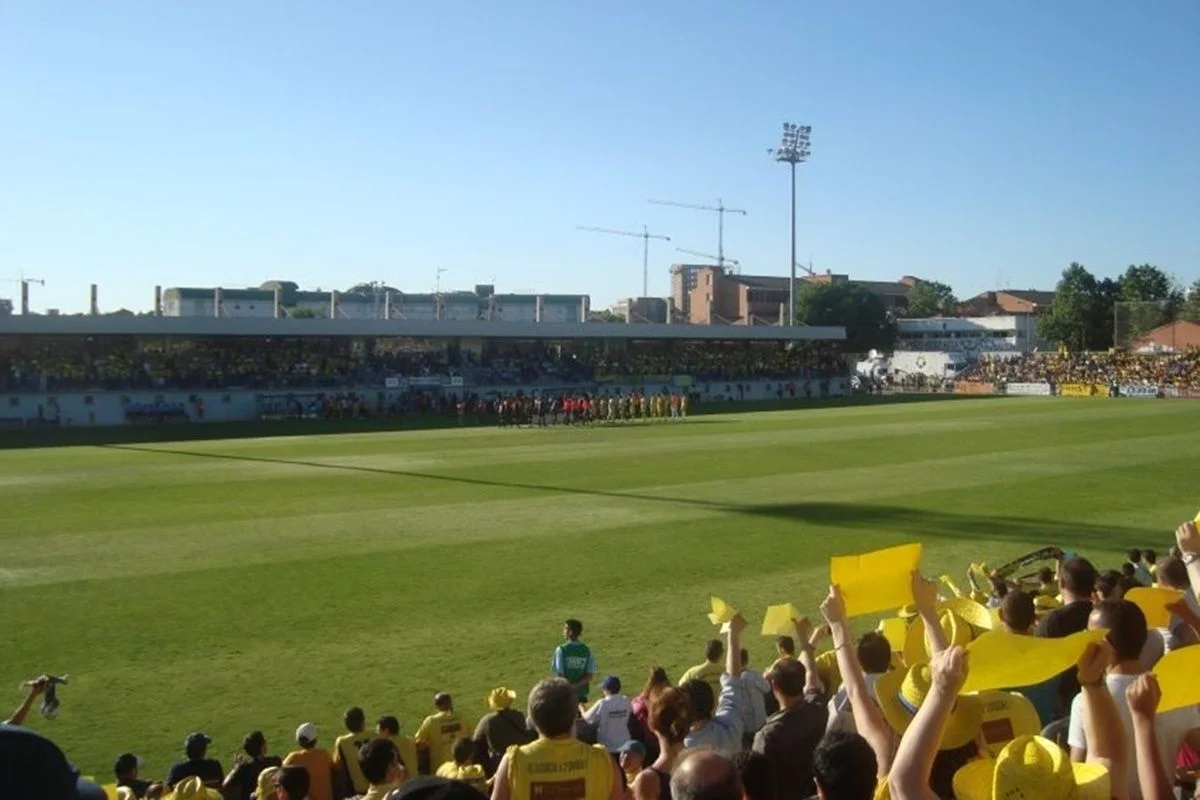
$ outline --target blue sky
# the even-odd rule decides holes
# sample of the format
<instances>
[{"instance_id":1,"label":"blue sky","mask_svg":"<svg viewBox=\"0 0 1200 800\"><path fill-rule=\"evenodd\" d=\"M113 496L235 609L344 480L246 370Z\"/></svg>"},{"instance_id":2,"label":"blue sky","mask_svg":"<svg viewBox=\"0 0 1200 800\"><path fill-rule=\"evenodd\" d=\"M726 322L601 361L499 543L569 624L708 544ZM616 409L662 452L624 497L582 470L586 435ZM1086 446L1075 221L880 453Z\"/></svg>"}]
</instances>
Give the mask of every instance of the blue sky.
<instances>
[{"instance_id":1,"label":"blue sky","mask_svg":"<svg viewBox=\"0 0 1200 800\"><path fill-rule=\"evenodd\" d=\"M494 281L500 291L588 292L597 306L640 291L641 242L576 231L577 224L633 230L645 222L674 241L651 244L651 294L665 294L675 246L714 253L716 220L708 214L648 205L648 197L711 205L719 197L750 214L728 219L725 250L755 274L785 274L788 260L787 169L767 157L785 119L813 125L813 157L800 171L798 252L817 266L872 280L914 275L948 281L962 297L996 286L1049 288L1072 259L1108 275L1135 261L1158 263L1187 284L1200 277L1200 7L1196 0L1004 0L655 2L260 0L0 0L0 280L34 275L33 308L84 309L88 283L100 283L102 309L150 307L153 286L250 286L275 277L326 290L376 278L408 291L430 291L440 266L448 288Z\"/></svg>"}]
</instances>

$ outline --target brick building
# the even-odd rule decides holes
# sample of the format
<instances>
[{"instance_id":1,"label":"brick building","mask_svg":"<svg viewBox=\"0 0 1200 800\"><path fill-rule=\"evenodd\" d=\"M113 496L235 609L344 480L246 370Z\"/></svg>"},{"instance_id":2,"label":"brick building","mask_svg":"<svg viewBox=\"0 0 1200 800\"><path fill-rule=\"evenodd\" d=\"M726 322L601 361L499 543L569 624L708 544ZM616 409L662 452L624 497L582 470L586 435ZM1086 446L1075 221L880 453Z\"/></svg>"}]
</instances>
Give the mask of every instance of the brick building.
<instances>
[{"instance_id":1,"label":"brick building","mask_svg":"<svg viewBox=\"0 0 1200 800\"><path fill-rule=\"evenodd\" d=\"M1176 321L1159 327L1145 333L1132 344L1130 349L1136 352L1179 352L1191 349L1200 349L1200 324L1186 321Z\"/></svg>"},{"instance_id":2,"label":"brick building","mask_svg":"<svg viewBox=\"0 0 1200 800\"><path fill-rule=\"evenodd\" d=\"M1031 290L1000 290L984 292L960 303L958 309L958 316L972 317L1027 315L1038 315L1049 312L1055 295L1054 291Z\"/></svg>"}]
</instances>

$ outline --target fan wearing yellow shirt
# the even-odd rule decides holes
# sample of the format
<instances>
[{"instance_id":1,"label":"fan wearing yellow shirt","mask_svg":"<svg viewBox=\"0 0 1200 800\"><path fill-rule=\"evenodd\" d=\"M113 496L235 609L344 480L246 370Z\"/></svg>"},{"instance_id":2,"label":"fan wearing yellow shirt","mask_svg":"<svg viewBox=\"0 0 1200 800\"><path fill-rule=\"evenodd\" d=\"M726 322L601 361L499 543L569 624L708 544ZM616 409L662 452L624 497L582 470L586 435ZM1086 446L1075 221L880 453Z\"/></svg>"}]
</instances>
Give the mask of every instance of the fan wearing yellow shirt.
<instances>
[{"instance_id":1,"label":"fan wearing yellow shirt","mask_svg":"<svg viewBox=\"0 0 1200 800\"><path fill-rule=\"evenodd\" d=\"M340 785L352 790L345 793L362 795L368 791L369 783L359 765L359 750L371 740L371 736L364 732L365 716L363 709L353 706L344 713L343 721L347 732L336 739L332 755Z\"/></svg>"},{"instance_id":2,"label":"fan wearing yellow shirt","mask_svg":"<svg viewBox=\"0 0 1200 800\"><path fill-rule=\"evenodd\" d=\"M378 737L369 740L362 748L360 753L356 758L361 771L369 785L368 789L358 795L355 800L383 800L404 783L404 771L399 762L399 755L393 743L385 737Z\"/></svg>"},{"instance_id":3,"label":"fan wearing yellow shirt","mask_svg":"<svg viewBox=\"0 0 1200 800\"><path fill-rule=\"evenodd\" d=\"M404 769L404 778L401 783L418 776L419 762L416 745L411 737L401 735L399 721L395 716L385 715L378 720L376 728L377 735L386 738L394 744L398 752L401 764Z\"/></svg>"},{"instance_id":4,"label":"fan wearing yellow shirt","mask_svg":"<svg viewBox=\"0 0 1200 800\"><path fill-rule=\"evenodd\" d=\"M436 774L439 777L465 782L485 795L488 791L487 778L482 766L474 762L474 756L475 746L473 741L464 737L457 740L453 746L453 761L449 761L438 767Z\"/></svg>"},{"instance_id":5,"label":"fan wearing yellow shirt","mask_svg":"<svg viewBox=\"0 0 1200 800\"><path fill-rule=\"evenodd\" d=\"M491 800L624 800L626 792L624 778L618 765L602 746L583 744L572 736L578 712L576 692L563 678L550 678L539 682L530 693L528 711L540 738L529 744L510 748L502 760L495 775Z\"/></svg>"},{"instance_id":6,"label":"fan wearing yellow shirt","mask_svg":"<svg viewBox=\"0 0 1200 800\"><path fill-rule=\"evenodd\" d=\"M709 641L706 648L706 662L688 669L681 677L679 681L680 686L690 680L701 680L713 687L715 697L720 695L721 690L720 679L725 670L725 666L723 662L724 654L724 643L717 639Z\"/></svg>"},{"instance_id":7,"label":"fan wearing yellow shirt","mask_svg":"<svg viewBox=\"0 0 1200 800\"><path fill-rule=\"evenodd\" d=\"M443 763L451 759L454 742L461 737L469 735L469 728L454 709L451 696L446 693L439 693L434 700L436 712L424 719L414 738L418 751L418 757L422 761L421 774L430 774Z\"/></svg>"}]
</instances>

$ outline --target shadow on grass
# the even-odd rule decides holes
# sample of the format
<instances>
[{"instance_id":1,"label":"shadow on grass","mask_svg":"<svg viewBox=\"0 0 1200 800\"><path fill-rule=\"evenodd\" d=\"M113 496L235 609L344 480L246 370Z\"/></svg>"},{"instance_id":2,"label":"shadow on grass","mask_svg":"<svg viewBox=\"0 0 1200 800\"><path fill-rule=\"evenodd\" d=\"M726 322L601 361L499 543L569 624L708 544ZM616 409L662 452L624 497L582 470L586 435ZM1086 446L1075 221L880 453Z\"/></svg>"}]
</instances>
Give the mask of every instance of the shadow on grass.
<instances>
[{"instance_id":1,"label":"shadow on grass","mask_svg":"<svg viewBox=\"0 0 1200 800\"><path fill-rule=\"evenodd\" d=\"M1012 516L960 513L944 510L857 503L813 502L765 504L742 504L719 501L531 483L348 464L335 464L249 455L141 447L133 445L105 445L110 449L234 461L243 461L307 467L315 469L399 477L475 486L512 489L570 496L588 496L685 506L750 517L762 517L839 530L856 529L902 533L918 539L940 538L959 541L972 538L1040 543L1086 552L1098 546L1121 550L1130 547L1152 547L1162 542L1164 532L1154 528L1123 526ZM856 552L854 546L847 546L847 552Z\"/></svg>"}]
</instances>

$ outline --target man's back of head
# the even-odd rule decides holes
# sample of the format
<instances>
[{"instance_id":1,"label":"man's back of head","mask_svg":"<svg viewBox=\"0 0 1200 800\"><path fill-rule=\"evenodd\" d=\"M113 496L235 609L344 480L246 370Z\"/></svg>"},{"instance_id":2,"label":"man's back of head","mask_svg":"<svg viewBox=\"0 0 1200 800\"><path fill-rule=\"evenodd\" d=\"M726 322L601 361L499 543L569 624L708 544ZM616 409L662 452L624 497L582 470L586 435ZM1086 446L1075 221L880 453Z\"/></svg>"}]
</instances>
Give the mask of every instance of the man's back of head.
<instances>
[{"instance_id":1,"label":"man's back of head","mask_svg":"<svg viewBox=\"0 0 1200 800\"><path fill-rule=\"evenodd\" d=\"M1019 634L1029 633L1036 619L1036 609L1033 597L1023 591L1015 590L1006 595L1001 602L999 613L1001 620L1010 633Z\"/></svg>"},{"instance_id":2,"label":"man's back of head","mask_svg":"<svg viewBox=\"0 0 1200 800\"><path fill-rule=\"evenodd\" d=\"M746 750L742 750L734 756L733 763L743 787L743 800L776 800L780 793L777 784L774 765L765 754Z\"/></svg>"},{"instance_id":3,"label":"man's back of head","mask_svg":"<svg viewBox=\"0 0 1200 800\"><path fill-rule=\"evenodd\" d=\"M306 800L310 789L310 776L308 771L305 767L296 765L282 767L276 777L277 787L283 791L285 796L279 800Z\"/></svg>"},{"instance_id":4,"label":"man's back of head","mask_svg":"<svg viewBox=\"0 0 1200 800\"><path fill-rule=\"evenodd\" d=\"M777 651L782 655L795 656L795 644L794 639L790 636L779 636L776 641Z\"/></svg>"},{"instance_id":5,"label":"man's back of head","mask_svg":"<svg viewBox=\"0 0 1200 800\"><path fill-rule=\"evenodd\" d=\"M886 637L876 631L871 631L864 634L859 640L856 647L856 651L860 664L865 672L871 674L881 674L886 672L890 669L892 656L892 648Z\"/></svg>"},{"instance_id":6,"label":"man's back of head","mask_svg":"<svg viewBox=\"0 0 1200 800\"><path fill-rule=\"evenodd\" d=\"M1140 657L1148 635L1147 622L1144 613L1136 604L1126 600L1107 600L1098 604L1093 611L1089 623L1089 629L1107 629L1106 638L1113 648L1118 661L1137 661Z\"/></svg>"},{"instance_id":7,"label":"man's back of head","mask_svg":"<svg viewBox=\"0 0 1200 800\"><path fill-rule=\"evenodd\" d=\"M532 688L529 697L528 712L537 731L546 738L564 737L572 732L578 715L577 696L574 690L566 680L559 678L549 678L541 681Z\"/></svg>"},{"instance_id":8,"label":"man's back of head","mask_svg":"<svg viewBox=\"0 0 1200 800\"><path fill-rule=\"evenodd\" d=\"M453 703L451 695L443 692L435 695L434 702L435 708L440 711L449 711L453 709Z\"/></svg>"},{"instance_id":9,"label":"man's back of head","mask_svg":"<svg viewBox=\"0 0 1200 800\"><path fill-rule=\"evenodd\" d=\"M352 707L345 712L343 717L344 725L347 731L353 733L361 733L365 726L365 713L361 707Z\"/></svg>"},{"instance_id":10,"label":"man's back of head","mask_svg":"<svg viewBox=\"0 0 1200 800\"><path fill-rule=\"evenodd\" d=\"M724 644L718 639L712 639L707 643L705 652L706 658L709 662L716 662L720 660L724 654Z\"/></svg>"},{"instance_id":11,"label":"man's back of head","mask_svg":"<svg viewBox=\"0 0 1200 800\"><path fill-rule=\"evenodd\" d=\"M716 699L711 685L700 679L691 679L680 685L679 689L687 699L692 719L698 722L705 722L713 717Z\"/></svg>"},{"instance_id":12,"label":"man's back of head","mask_svg":"<svg viewBox=\"0 0 1200 800\"><path fill-rule=\"evenodd\" d=\"M813 754L813 772L819 795L827 800L872 800L876 787L877 761L873 750L864 738L856 733L840 731L828 734L821 740ZM806 791L807 787L797 787L798 791Z\"/></svg>"},{"instance_id":13,"label":"man's back of head","mask_svg":"<svg viewBox=\"0 0 1200 800\"><path fill-rule=\"evenodd\" d=\"M670 783L672 800L742 800L743 788L736 768L730 760L712 750L697 750L684 755L673 771Z\"/></svg>"},{"instance_id":14,"label":"man's back of head","mask_svg":"<svg viewBox=\"0 0 1200 800\"><path fill-rule=\"evenodd\" d=\"M1092 563L1083 558L1076 557L1063 561L1060 566L1059 575L1060 586L1064 593L1071 595L1073 600L1088 600L1095 589L1096 571Z\"/></svg>"},{"instance_id":15,"label":"man's back of head","mask_svg":"<svg viewBox=\"0 0 1200 800\"><path fill-rule=\"evenodd\" d=\"M1167 588L1185 591L1189 590L1190 583L1186 565L1179 559L1169 556L1159 559L1156 565L1155 577L1158 583Z\"/></svg>"},{"instance_id":16,"label":"man's back of head","mask_svg":"<svg viewBox=\"0 0 1200 800\"><path fill-rule=\"evenodd\" d=\"M798 698L803 696L806 679L806 669L799 661L789 660L781 660L771 667L766 677L776 694L783 698Z\"/></svg>"}]
</instances>

